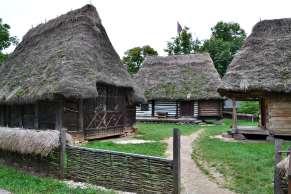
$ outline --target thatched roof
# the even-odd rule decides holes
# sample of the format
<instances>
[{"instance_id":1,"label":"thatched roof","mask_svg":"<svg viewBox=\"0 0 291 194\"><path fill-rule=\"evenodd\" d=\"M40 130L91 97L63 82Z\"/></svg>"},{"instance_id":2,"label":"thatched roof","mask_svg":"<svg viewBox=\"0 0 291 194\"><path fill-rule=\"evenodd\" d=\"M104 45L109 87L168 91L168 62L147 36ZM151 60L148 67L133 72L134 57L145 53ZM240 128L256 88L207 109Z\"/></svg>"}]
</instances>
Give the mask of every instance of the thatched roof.
<instances>
[{"instance_id":1,"label":"thatched roof","mask_svg":"<svg viewBox=\"0 0 291 194\"><path fill-rule=\"evenodd\" d=\"M11 102L15 103L30 102L41 99L51 97L57 93L66 97L85 98L97 96L96 83L100 82L120 87L133 88L134 84L129 74L122 64L108 37L94 6L87 5L79 9L67 13L31 29L23 38L22 42L16 47L15 51L11 54L6 62L0 66L0 102ZM141 95L137 97L143 98Z\"/></svg>"},{"instance_id":2,"label":"thatched roof","mask_svg":"<svg viewBox=\"0 0 291 194\"><path fill-rule=\"evenodd\" d=\"M60 145L59 138L59 131L55 130L39 130L12 128L0 127L0 149L3 150L16 152L24 154L33 154L37 155L46 156ZM67 139L71 144L72 139L67 133Z\"/></svg>"},{"instance_id":3,"label":"thatched roof","mask_svg":"<svg viewBox=\"0 0 291 194\"><path fill-rule=\"evenodd\" d=\"M230 94L235 92L240 93L262 92L266 93L275 92L291 93L291 18L287 19L266 20L260 22L255 25L252 32L245 42L240 51L236 55L229 66L227 72L223 78L224 85L218 90L223 94Z\"/></svg>"},{"instance_id":4,"label":"thatched roof","mask_svg":"<svg viewBox=\"0 0 291 194\"><path fill-rule=\"evenodd\" d=\"M217 91L218 86L222 83L219 75L214 66L214 65L208 53L204 53L202 54L179 55L165 56L167 57L155 56L147 57L144 62L143 66L135 76L136 81L145 91L145 96L148 100L157 99L163 99L168 100L172 99L179 100L213 99L221 98Z\"/></svg>"}]
</instances>

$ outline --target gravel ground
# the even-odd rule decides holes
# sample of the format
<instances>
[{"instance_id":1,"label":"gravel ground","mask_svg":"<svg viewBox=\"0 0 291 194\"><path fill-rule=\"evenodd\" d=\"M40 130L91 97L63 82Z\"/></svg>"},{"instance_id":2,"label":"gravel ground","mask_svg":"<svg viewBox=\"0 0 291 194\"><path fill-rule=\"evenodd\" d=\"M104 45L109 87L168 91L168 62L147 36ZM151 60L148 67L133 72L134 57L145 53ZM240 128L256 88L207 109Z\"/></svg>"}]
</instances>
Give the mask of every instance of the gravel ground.
<instances>
[{"instance_id":1,"label":"gravel ground","mask_svg":"<svg viewBox=\"0 0 291 194\"><path fill-rule=\"evenodd\" d=\"M199 168L196 164L191 157L193 148L193 143L199 136L199 134L204 130L200 130L189 136L181 136L181 171L182 193L185 194L234 194L234 193L224 188L222 188L217 184L211 181ZM167 155L169 159L173 157L173 140L174 139L170 138L166 141L168 145L167 151Z\"/></svg>"}]
</instances>

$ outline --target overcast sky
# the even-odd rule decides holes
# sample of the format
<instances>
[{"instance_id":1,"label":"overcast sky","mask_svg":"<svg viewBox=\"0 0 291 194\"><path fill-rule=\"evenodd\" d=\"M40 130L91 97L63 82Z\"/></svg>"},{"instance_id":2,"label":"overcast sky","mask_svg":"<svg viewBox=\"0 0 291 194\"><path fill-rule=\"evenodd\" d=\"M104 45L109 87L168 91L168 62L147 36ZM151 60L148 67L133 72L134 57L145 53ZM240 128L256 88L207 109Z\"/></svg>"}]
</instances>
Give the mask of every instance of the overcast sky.
<instances>
[{"instance_id":1,"label":"overcast sky","mask_svg":"<svg viewBox=\"0 0 291 194\"><path fill-rule=\"evenodd\" d=\"M111 41L118 53L122 57L124 52L128 49L136 46L140 46L148 44L157 49L160 55L165 55L163 50L166 46L166 42L172 37L176 35L176 24L178 20L182 26L188 26L195 37L202 39L207 39L210 35L210 28L219 21L232 22L238 22L241 26L249 34L254 24L261 19L271 19L287 17L291 17L291 0L90 0L0 0L0 18L11 26L11 34L18 37L21 41L23 35L33 26L67 12L73 9L79 8L89 3L93 4L97 9ZM8 51L12 51L11 47Z\"/></svg>"}]
</instances>

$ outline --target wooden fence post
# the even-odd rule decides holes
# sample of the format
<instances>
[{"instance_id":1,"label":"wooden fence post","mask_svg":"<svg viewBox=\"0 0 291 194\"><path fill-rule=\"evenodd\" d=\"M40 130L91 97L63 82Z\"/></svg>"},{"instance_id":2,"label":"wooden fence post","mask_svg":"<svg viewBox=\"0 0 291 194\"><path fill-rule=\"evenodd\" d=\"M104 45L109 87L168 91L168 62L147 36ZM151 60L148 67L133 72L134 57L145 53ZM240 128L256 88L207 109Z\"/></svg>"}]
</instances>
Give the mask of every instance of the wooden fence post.
<instances>
[{"instance_id":1,"label":"wooden fence post","mask_svg":"<svg viewBox=\"0 0 291 194\"><path fill-rule=\"evenodd\" d=\"M288 170L287 174L288 172L288 194L291 194L291 162L290 157L289 159ZM291 148L288 148L288 153L287 157L289 157L291 156L290 153L291 155Z\"/></svg>"},{"instance_id":2,"label":"wooden fence post","mask_svg":"<svg viewBox=\"0 0 291 194\"><path fill-rule=\"evenodd\" d=\"M237 124L237 117L236 104L236 100L234 99L232 99L232 133L236 133L234 134L238 133Z\"/></svg>"},{"instance_id":3,"label":"wooden fence post","mask_svg":"<svg viewBox=\"0 0 291 194\"><path fill-rule=\"evenodd\" d=\"M283 141L284 140L275 138L275 159L274 180L274 193L277 194L281 194L283 193L281 188L280 185L281 180L280 179L279 175L279 171L276 167L276 166L281 160L281 155L279 151L281 151Z\"/></svg>"},{"instance_id":4,"label":"wooden fence post","mask_svg":"<svg viewBox=\"0 0 291 194\"><path fill-rule=\"evenodd\" d=\"M58 104L56 114L56 120L55 129L59 131L60 133L60 154L59 152L60 160L60 164L59 162L60 168L60 175L59 173L60 179L63 179L65 174L65 168L64 164L65 156L65 151L66 143L65 130L63 128L63 103L61 100Z\"/></svg>"},{"instance_id":5,"label":"wooden fence post","mask_svg":"<svg viewBox=\"0 0 291 194\"><path fill-rule=\"evenodd\" d=\"M181 186L181 177L180 160L180 130L175 128L173 130L173 161L174 179L174 194L180 194Z\"/></svg>"}]
</instances>

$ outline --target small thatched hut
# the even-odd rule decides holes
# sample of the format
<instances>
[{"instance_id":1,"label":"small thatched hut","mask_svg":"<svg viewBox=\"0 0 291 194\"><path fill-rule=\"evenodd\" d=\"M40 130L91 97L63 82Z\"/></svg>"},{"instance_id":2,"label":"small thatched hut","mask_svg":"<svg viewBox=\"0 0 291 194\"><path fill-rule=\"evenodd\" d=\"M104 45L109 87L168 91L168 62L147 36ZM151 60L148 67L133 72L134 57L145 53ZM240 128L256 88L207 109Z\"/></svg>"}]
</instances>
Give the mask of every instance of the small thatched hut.
<instances>
[{"instance_id":1,"label":"small thatched hut","mask_svg":"<svg viewBox=\"0 0 291 194\"><path fill-rule=\"evenodd\" d=\"M79 9L67 13L32 29L24 36L22 41L4 64L0 65L0 124L4 126L40 129L53 129L58 125L67 128L69 133L90 139L123 134L126 129L131 127L135 120L135 104L137 99L143 99L142 95L137 95L134 90L134 85L132 80L122 64L118 55L112 46L95 8L91 5L87 5Z\"/></svg>"},{"instance_id":2,"label":"small thatched hut","mask_svg":"<svg viewBox=\"0 0 291 194\"><path fill-rule=\"evenodd\" d=\"M245 127L237 126L235 115L234 117L233 128L234 132L246 133L253 134L253 133L277 135L291 135L291 19L278 19L274 20L267 20L257 23L254 27L252 32L245 42L238 54L237 53L230 65L223 79L223 86L218 90L221 94L234 100L259 100L261 112L260 126L256 129L251 129L247 131ZM236 113L234 108L234 115Z\"/></svg>"},{"instance_id":3,"label":"small thatched hut","mask_svg":"<svg viewBox=\"0 0 291 194\"><path fill-rule=\"evenodd\" d=\"M214 66L209 54L202 54L176 55L166 57L156 56L147 57L144 62L143 66L135 77L137 83L145 90L144 94L148 101L148 104L142 104L137 107L137 118L150 117L159 117L163 116L171 118L198 118L196 117L205 118L207 117L218 118L222 117L222 109L223 103L222 99L217 91L218 86L222 83L219 75Z\"/></svg>"}]
</instances>

